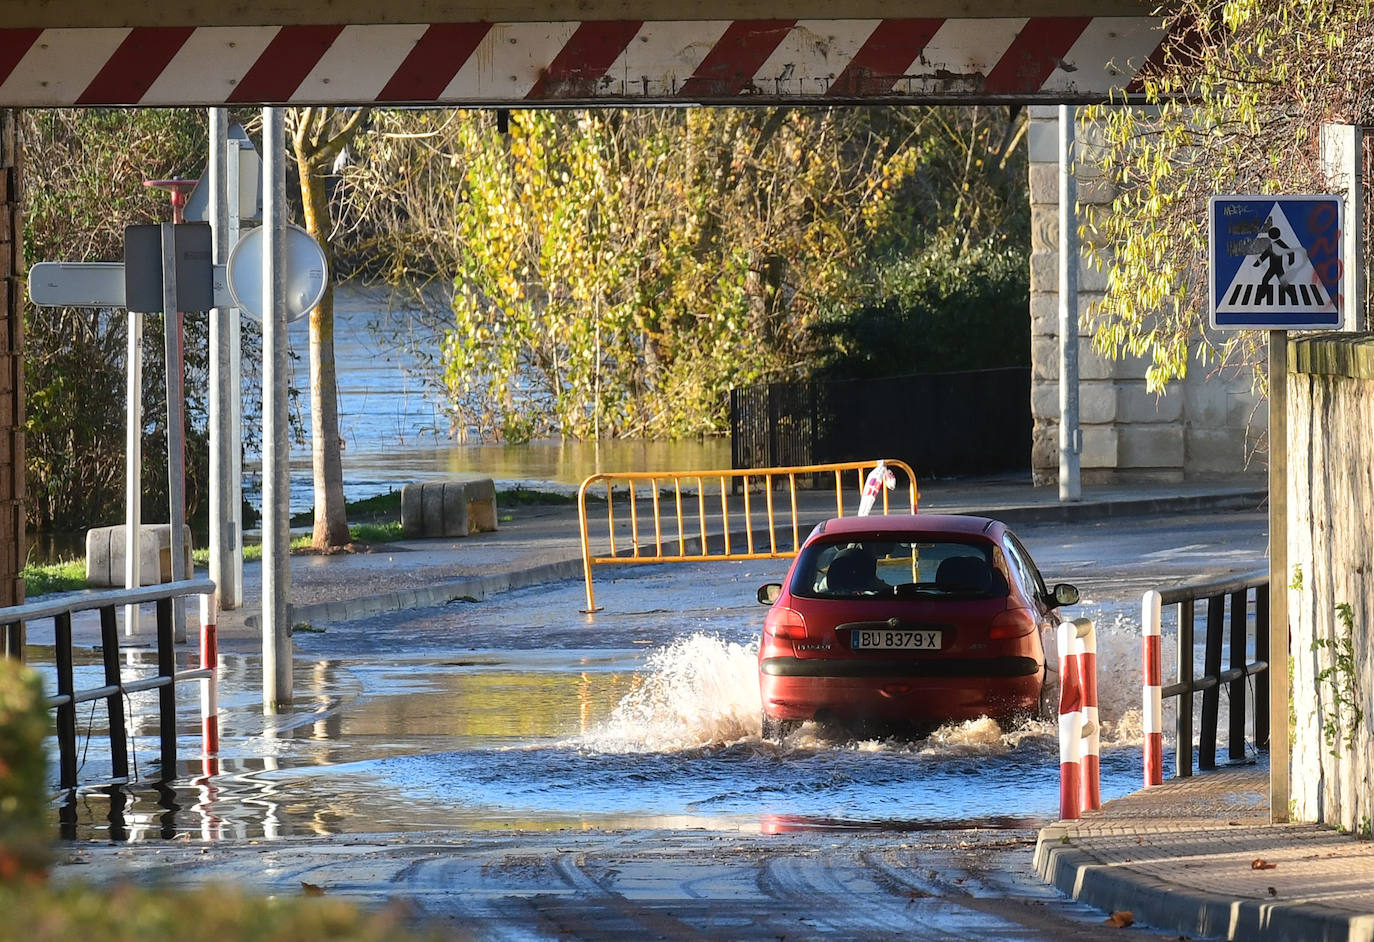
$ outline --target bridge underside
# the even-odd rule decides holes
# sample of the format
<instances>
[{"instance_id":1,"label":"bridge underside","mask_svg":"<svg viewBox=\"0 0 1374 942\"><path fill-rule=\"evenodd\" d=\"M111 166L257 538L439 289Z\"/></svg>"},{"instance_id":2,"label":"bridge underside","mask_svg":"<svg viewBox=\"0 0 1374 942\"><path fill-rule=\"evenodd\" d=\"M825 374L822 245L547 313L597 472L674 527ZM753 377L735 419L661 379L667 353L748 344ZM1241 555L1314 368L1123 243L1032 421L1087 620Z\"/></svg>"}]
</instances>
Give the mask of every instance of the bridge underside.
<instances>
[{"instance_id":1,"label":"bridge underside","mask_svg":"<svg viewBox=\"0 0 1374 942\"><path fill-rule=\"evenodd\" d=\"M1164 35L1159 20L1147 15L913 18L600 20L258 25L37 26L0 29L0 106L204 106L230 104L442 104L475 106L904 103L1003 101L1073 103L1105 100L1112 92L1135 92L1138 72L1159 52Z\"/></svg>"}]
</instances>

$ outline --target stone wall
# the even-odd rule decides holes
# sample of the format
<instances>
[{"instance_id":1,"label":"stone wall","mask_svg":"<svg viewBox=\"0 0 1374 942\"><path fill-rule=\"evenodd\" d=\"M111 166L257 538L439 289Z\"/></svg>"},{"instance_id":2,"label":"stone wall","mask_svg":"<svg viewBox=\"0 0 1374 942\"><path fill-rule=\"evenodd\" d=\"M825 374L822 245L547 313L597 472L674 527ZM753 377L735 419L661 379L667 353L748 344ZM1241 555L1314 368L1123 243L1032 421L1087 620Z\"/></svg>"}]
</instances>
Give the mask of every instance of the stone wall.
<instances>
[{"instance_id":1,"label":"stone wall","mask_svg":"<svg viewBox=\"0 0 1374 942\"><path fill-rule=\"evenodd\" d=\"M1092 305L1103 298L1108 275L1085 260L1079 266L1079 320L1080 424L1083 434L1081 472L1083 483L1142 480L1178 481L1265 471L1262 453L1266 415L1261 400L1251 391L1249 376L1218 376L1194 366L1184 381L1171 384L1164 396L1146 391L1146 359L1108 360L1093 351L1090 328ZM1038 106L1030 108L1029 147L1029 192L1032 216L1030 291L1032 346L1033 475L1037 484L1052 484L1058 480L1058 107ZM1087 160L1077 169L1078 203L1108 205L1113 195ZM1080 145L1092 147L1092 129L1079 126Z\"/></svg>"},{"instance_id":2,"label":"stone wall","mask_svg":"<svg viewBox=\"0 0 1374 942\"><path fill-rule=\"evenodd\" d=\"M1374 334L1341 334L1290 341L1288 502L1289 510L1289 606L1294 729L1292 743L1291 788L1293 820L1325 823L1369 837L1374 829L1374 611L1374 381Z\"/></svg>"}]
</instances>

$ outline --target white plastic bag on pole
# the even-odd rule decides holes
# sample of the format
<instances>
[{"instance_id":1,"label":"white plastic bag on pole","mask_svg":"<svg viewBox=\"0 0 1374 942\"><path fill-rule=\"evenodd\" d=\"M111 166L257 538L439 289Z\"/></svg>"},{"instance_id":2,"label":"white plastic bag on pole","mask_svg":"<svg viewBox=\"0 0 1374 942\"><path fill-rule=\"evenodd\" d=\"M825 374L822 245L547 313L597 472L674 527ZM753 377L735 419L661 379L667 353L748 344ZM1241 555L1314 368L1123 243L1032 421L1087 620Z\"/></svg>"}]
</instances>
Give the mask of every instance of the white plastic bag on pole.
<instances>
[{"instance_id":1,"label":"white plastic bag on pole","mask_svg":"<svg viewBox=\"0 0 1374 942\"><path fill-rule=\"evenodd\" d=\"M869 514L880 491L884 489L891 490L895 489L896 482L894 473L886 467L884 462L880 460L866 479L857 516L865 516Z\"/></svg>"}]
</instances>

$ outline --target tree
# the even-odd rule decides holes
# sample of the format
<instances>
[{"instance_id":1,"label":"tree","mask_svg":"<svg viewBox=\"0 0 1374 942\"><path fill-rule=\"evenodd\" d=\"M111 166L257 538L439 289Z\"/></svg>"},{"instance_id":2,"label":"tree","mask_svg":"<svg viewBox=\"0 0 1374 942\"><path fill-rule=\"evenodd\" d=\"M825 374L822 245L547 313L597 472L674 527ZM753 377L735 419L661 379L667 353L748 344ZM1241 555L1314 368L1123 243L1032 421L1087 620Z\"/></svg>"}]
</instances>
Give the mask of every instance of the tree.
<instances>
[{"instance_id":1,"label":"tree","mask_svg":"<svg viewBox=\"0 0 1374 942\"><path fill-rule=\"evenodd\" d=\"M1116 102L1086 110L1085 116L1102 137L1094 159L1117 192L1109 210L1096 213L1083 228L1085 242L1111 271L1109 287L1095 318L1094 343L1103 354L1149 356L1148 387L1161 392L1169 380L1183 377L1193 359L1202 364L1249 364L1262 385L1260 337L1256 332L1227 333L1223 339L1202 333L1207 295L1206 203L1211 194L1325 192L1328 186L1320 170L1319 127L1326 122L1369 124L1374 117L1374 88L1369 65L1374 48L1374 10L1366 2L1343 1L1293 5L1275 0L1230 0L1224 4L1185 0L1170 7L1166 32L1179 39L1168 46L1161 66L1144 77L1145 107Z\"/></svg>"},{"instance_id":2,"label":"tree","mask_svg":"<svg viewBox=\"0 0 1374 942\"><path fill-rule=\"evenodd\" d=\"M310 314L310 388L314 506L313 548L324 550L345 546L350 542L343 487L334 340L334 292L332 279L327 279L324 295ZM368 116L367 109L341 110L321 107L289 110L292 146L297 164L306 229L320 243L332 271L332 244L334 232L326 179L337 158L362 127Z\"/></svg>"},{"instance_id":3,"label":"tree","mask_svg":"<svg viewBox=\"0 0 1374 942\"><path fill-rule=\"evenodd\" d=\"M204 163L205 133L203 114L189 110L72 109L23 111L26 171L24 255L29 260L111 261L122 257L125 225L168 220L167 194L141 186L143 180L184 174ZM119 522L122 516L124 448L111 446L124 440L126 320L122 311L29 307L25 316L26 445L25 468L33 523L46 530L72 530ZM147 520L166 510L165 391L161 318L146 318L143 402L146 415L143 474ZM205 318L187 316L187 511L193 515L207 474Z\"/></svg>"},{"instance_id":4,"label":"tree","mask_svg":"<svg viewBox=\"0 0 1374 942\"><path fill-rule=\"evenodd\" d=\"M448 401L457 433L517 439L555 432L576 437L703 434L724 428L729 387L802 372L809 362L807 326L837 300L860 291L874 258L894 243L890 233L922 224L895 197L916 165L913 124L851 109L647 109L643 110L515 112L504 123L485 113L379 113L378 131L359 147L360 172L349 175L351 191L378 194L349 210L376 227L374 246L392 261L374 270L401 286L439 270L451 278L451 313L429 325L442 346L430 373Z\"/></svg>"}]
</instances>

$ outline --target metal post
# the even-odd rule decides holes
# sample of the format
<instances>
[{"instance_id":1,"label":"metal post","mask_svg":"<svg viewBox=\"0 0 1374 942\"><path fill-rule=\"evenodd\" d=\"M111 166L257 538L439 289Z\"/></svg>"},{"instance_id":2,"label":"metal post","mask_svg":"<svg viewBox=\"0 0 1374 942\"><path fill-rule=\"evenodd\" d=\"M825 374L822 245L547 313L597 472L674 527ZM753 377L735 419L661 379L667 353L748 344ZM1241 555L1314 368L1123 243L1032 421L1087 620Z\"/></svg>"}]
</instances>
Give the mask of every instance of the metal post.
<instances>
[{"instance_id":1,"label":"metal post","mask_svg":"<svg viewBox=\"0 0 1374 942\"><path fill-rule=\"evenodd\" d=\"M77 781L76 705L74 701L74 673L71 611L65 611L55 616L54 622L55 642L56 691L59 696L66 699L56 708L56 730L59 747L59 783L61 788L67 790L75 789Z\"/></svg>"},{"instance_id":2,"label":"metal post","mask_svg":"<svg viewBox=\"0 0 1374 942\"><path fill-rule=\"evenodd\" d=\"M117 780L128 780L129 764L123 700L121 692L117 689L106 700L111 760L111 774ZM102 654L105 686L119 688L121 680L118 645L118 633L114 606L103 606L100 610L101 624Z\"/></svg>"},{"instance_id":3,"label":"metal post","mask_svg":"<svg viewBox=\"0 0 1374 942\"><path fill-rule=\"evenodd\" d=\"M223 311L223 328L228 334L228 371L226 376L227 398L227 443L233 443L228 449L226 490L230 497L230 520L236 544L223 582L216 580L221 609L232 610L243 605L243 552L242 447L241 312L236 306ZM240 159L243 145L230 142L226 155L226 175L228 182L226 244L231 247L238 242L240 230Z\"/></svg>"},{"instance_id":4,"label":"metal post","mask_svg":"<svg viewBox=\"0 0 1374 942\"><path fill-rule=\"evenodd\" d=\"M1079 424L1079 357L1078 278L1079 243L1076 226L1076 178L1073 163L1076 111L1075 106L1061 105L1059 111L1059 276L1058 290L1059 310L1059 496L1061 501L1078 501L1081 496L1080 460L1081 448L1081 430Z\"/></svg>"},{"instance_id":5,"label":"metal post","mask_svg":"<svg viewBox=\"0 0 1374 942\"><path fill-rule=\"evenodd\" d=\"M1193 772L1194 751L1193 730L1193 715L1195 680L1194 655L1195 611L1194 600L1188 599L1178 604L1177 645L1177 682L1185 687L1177 699L1176 732L1176 777L1190 777Z\"/></svg>"},{"instance_id":6,"label":"metal post","mask_svg":"<svg viewBox=\"0 0 1374 942\"><path fill-rule=\"evenodd\" d=\"M1245 757L1246 676L1240 676L1230 683L1228 691L1229 706L1228 747L1228 758L1233 763L1242 762ZM1230 625L1228 665L1230 669L1244 669L1247 663L1246 638L1246 618L1248 606L1248 591L1241 590L1230 595L1229 604Z\"/></svg>"},{"instance_id":7,"label":"metal post","mask_svg":"<svg viewBox=\"0 0 1374 942\"><path fill-rule=\"evenodd\" d=\"M231 427L232 403L238 394L231 383L230 353L232 349L230 313L225 307L210 310L209 457L210 512L209 517L209 573L222 595L233 585L234 560L239 551L240 539L234 524L233 509L239 498L232 488L233 475L230 463L240 441ZM230 184L226 174L227 154L229 147L227 109L212 107L209 111L209 215L213 236L213 261L215 265L225 265L231 244L228 238L228 203Z\"/></svg>"},{"instance_id":8,"label":"metal post","mask_svg":"<svg viewBox=\"0 0 1374 942\"><path fill-rule=\"evenodd\" d=\"M1289 699L1288 552L1287 433L1287 339L1285 330L1271 330L1268 335L1269 417L1269 524L1270 546L1268 650L1271 822L1280 823L1289 821L1290 782Z\"/></svg>"},{"instance_id":9,"label":"metal post","mask_svg":"<svg viewBox=\"0 0 1374 942\"><path fill-rule=\"evenodd\" d=\"M159 729L161 766L160 777L163 782L177 778L177 721L175 679L175 652L172 621L175 610L174 599L162 598L156 602L158 676L166 681L158 690L159 698Z\"/></svg>"},{"instance_id":10,"label":"metal post","mask_svg":"<svg viewBox=\"0 0 1374 942\"><path fill-rule=\"evenodd\" d=\"M168 479L171 563L171 581L184 581L187 577L185 558L185 450L184 369L181 313L177 311L177 288L175 238L175 223L162 223L161 227L162 243L164 333L166 372ZM181 644L186 641L185 605L179 598L173 606L173 639Z\"/></svg>"},{"instance_id":11,"label":"metal post","mask_svg":"<svg viewBox=\"0 0 1374 942\"><path fill-rule=\"evenodd\" d=\"M278 108L263 109L263 151L264 169L263 312L262 561L263 711L270 714L290 705L292 697L291 642L287 602L289 587L289 454L287 396L287 323L284 288L283 231L286 221L284 112Z\"/></svg>"},{"instance_id":12,"label":"metal post","mask_svg":"<svg viewBox=\"0 0 1374 942\"><path fill-rule=\"evenodd\" d=\"M1208 679L1210 685L1203 691L1202 720L1199 735L1198 770L1213 770L1216 766L1216 744L1219 721L1220 687L1219 679L1223 647L1223 633L1225 622L1225 595L1218 595L1207 598L1206 621L1206 633L1204 645L1204 677Z\"/></svg>"},{"instance_id":13,"label":"metal post","mask_svg":"<svg viewBox=\"0 0 1374 942\"><path fill-rule=\"evenodd\" d=\"M141 393L143 358L143 314L130 310L127 314L126 417L126 473L125 588L137 588L141 581L140 565L141 505L141 443L143 420ZM139 606L125 605L125 633L129 636L137 635L139 626Z\"/></svg>"}]
</instances>

